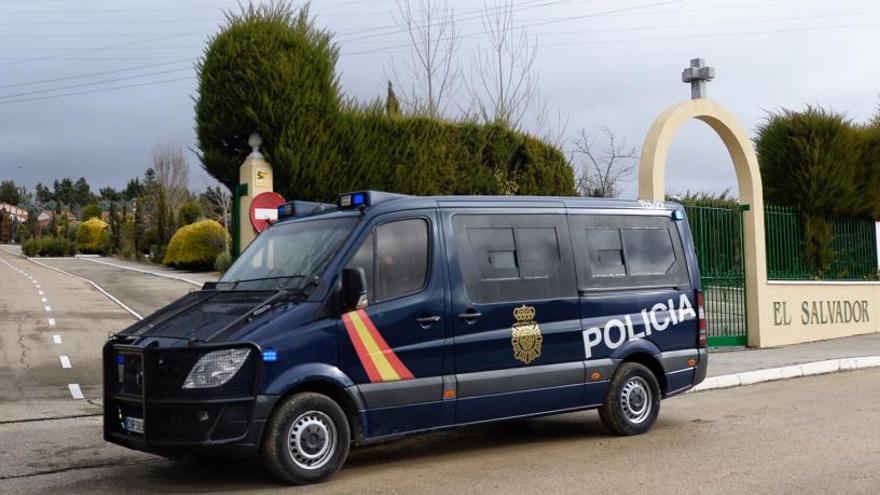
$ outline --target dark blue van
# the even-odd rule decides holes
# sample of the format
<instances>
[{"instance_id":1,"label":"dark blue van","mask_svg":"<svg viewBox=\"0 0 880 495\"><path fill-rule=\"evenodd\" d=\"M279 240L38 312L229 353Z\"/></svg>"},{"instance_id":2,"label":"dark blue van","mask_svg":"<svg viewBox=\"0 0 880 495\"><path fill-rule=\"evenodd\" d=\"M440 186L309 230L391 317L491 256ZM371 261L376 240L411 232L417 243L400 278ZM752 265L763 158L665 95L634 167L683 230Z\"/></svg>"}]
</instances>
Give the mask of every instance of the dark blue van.
<instances>
[{"instance_id":1,"label":"dark blue van","mask_svg":"<svg viewBox=\"0 0 880 495\"><path fill-rule=\"evenodd\" d=\"M705 378L708 357L702 294L692 240L682 206L667 203L552 197L418 197L366 191L340 195L336 206L294 201L279 208L279 221L256 238L220 280L186 296L110 338L104 349L105 399L104 435L109 442L170 457L200 452L263 456L274 473L290 483L321 481L342 467L351 446L415 433L493 421L597 408L606 428L618 435L644 434L657 419L661 399L686 391Z\"/></svg>"}]
</instances>

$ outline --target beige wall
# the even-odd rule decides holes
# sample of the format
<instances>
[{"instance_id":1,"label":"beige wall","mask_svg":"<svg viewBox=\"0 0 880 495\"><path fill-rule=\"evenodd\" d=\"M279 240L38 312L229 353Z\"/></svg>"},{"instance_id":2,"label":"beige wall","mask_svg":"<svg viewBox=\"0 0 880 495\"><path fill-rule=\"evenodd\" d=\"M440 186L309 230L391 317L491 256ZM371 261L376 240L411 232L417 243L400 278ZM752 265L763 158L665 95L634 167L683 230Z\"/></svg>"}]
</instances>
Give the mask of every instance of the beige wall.
<instances>
[{"instance_id":1,"label":"beige wall","mask_svg":"<svg viewBox=\"0 0 880 495\"><path fill-rule=\"evenodd\" d=\"M760 347L768 347L868 333L880 331L880 283L864 282L829 282L806 281L802 282L768 282L764 314L769 316L762 324Z\"/></svg>"}]
</instances>

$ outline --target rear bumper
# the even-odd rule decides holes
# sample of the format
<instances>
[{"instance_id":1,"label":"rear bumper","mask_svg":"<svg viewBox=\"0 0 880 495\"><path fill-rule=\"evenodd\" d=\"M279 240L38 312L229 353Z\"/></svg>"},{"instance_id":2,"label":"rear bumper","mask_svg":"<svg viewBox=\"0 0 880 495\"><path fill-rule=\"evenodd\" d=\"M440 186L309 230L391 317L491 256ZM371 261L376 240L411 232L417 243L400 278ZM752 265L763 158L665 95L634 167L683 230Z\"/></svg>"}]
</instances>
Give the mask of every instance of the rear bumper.
<instances>
[{"instance_id":1,"label":"rear bumper","mask_svg":"<svg viewBox=\"0 0 880 495\"><path fill-rule=\"evenodd\" d=\"M177 402L172 404L153 404L153 413L146 416L143 426L145 434L126 432L123 426L119 406L111 404L105 407L104 439L109 442L133 449L169 457L190 453L198 453L235 456L250 456L258 453L266 423L279 397L266 395L261 395L249 400Z\"/></svg>"},{"instance_id":2,"label":"rear bumper","mask_svg":"<svg viewBox=\"0 0 880 495\"><path fill-rule=\"evenodd\" d=\"M693 385L695 386L702 382L706 377L708 366L709 359L709 355L708 348L700 348L698 351L698 363L695 369L694 380Z\"/></svg>"}]
</instances>

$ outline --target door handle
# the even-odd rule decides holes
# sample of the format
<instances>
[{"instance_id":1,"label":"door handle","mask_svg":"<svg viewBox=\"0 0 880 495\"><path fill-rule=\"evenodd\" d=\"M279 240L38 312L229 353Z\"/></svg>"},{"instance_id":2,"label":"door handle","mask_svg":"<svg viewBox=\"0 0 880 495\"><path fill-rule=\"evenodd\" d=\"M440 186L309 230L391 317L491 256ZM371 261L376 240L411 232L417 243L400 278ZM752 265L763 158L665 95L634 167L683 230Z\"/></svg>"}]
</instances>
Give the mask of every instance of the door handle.
<instances>
[{"instance_id":1,"label":"door handle","mask_svg":"<svg viewBox=\"0 0 880 495\"><path fill-rule=\"evenodd\" d=\"M428 326L436 323L440 321L442 317L435 315L429 316L421 317L417 318L416 320L420 325L424 326Z\"/></svg>"},{"instance_id":2,"label":"door handle","mask_svg":"<svg viewBox=\"0 0 880 495\"><path fill-rule=\"evenodd\" d=\"M469 324L472 324L476 322L476 320L482 316L482 314L471 308L457 315L458 318L464 320Z\"/></svg>"}]
</instances>

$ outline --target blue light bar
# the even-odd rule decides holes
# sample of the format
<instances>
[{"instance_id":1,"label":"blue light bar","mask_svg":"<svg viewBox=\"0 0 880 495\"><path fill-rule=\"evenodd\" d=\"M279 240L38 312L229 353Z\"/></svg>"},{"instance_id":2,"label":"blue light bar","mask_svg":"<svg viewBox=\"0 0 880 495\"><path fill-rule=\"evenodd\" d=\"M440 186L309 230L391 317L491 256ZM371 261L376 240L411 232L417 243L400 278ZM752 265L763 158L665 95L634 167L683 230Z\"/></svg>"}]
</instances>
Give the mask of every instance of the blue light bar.
<instances>
[{"instance_id":1,"label":"blue light bar","mask_svg":"<svg viewBox=\"0 0 880 495\"><path fill-rule=\"evenodd\" d=\"M290 202L283 204L278 207L278 219L296 215L295 214L295 207L293 202Z\"/></svg>"},{"instance_id":2,"label":"blue light bar","mask_svg":"<svg viewBox=\"0 0 880 495\"><path fill-rule=\"evenodd\" d=\"M125 363L125 356L121 354L117 354L116 359L117 364L119 364L121 365Z\"/></svg>"},{"instance_id":3,"label":"blue light bar","mask_svg":"<svg viewBox=\"0 0 880 495\"><path fill-rule=\"evenodd\" d=\"M273 348L267 348L263 350L263 362L273 362L277 361L277 351Z\"/></svg>"},{"instance_id":4,"label":"blue light bar","mask_svg":"<svg viewBox=\"0 0 880 495\"><path fill-rule=\"evenodd\" d=\"M370 196L368 192L363 191L361 192L356 192L340 194L338 198L338 207L341 209L351 209L371 206L370 205Z\"/></svg>"},{"instance_id":5,"label":"blue light bar","mask_svg":"<svg viewBox=\"0 0 880 495\"><path fill-rule=\"evenodd\" d=\"M672 214L672 218L675 220L684 220L685 216L684 217L684 212L681 210L673 210Z\"/></svg>"}]
</instances>

